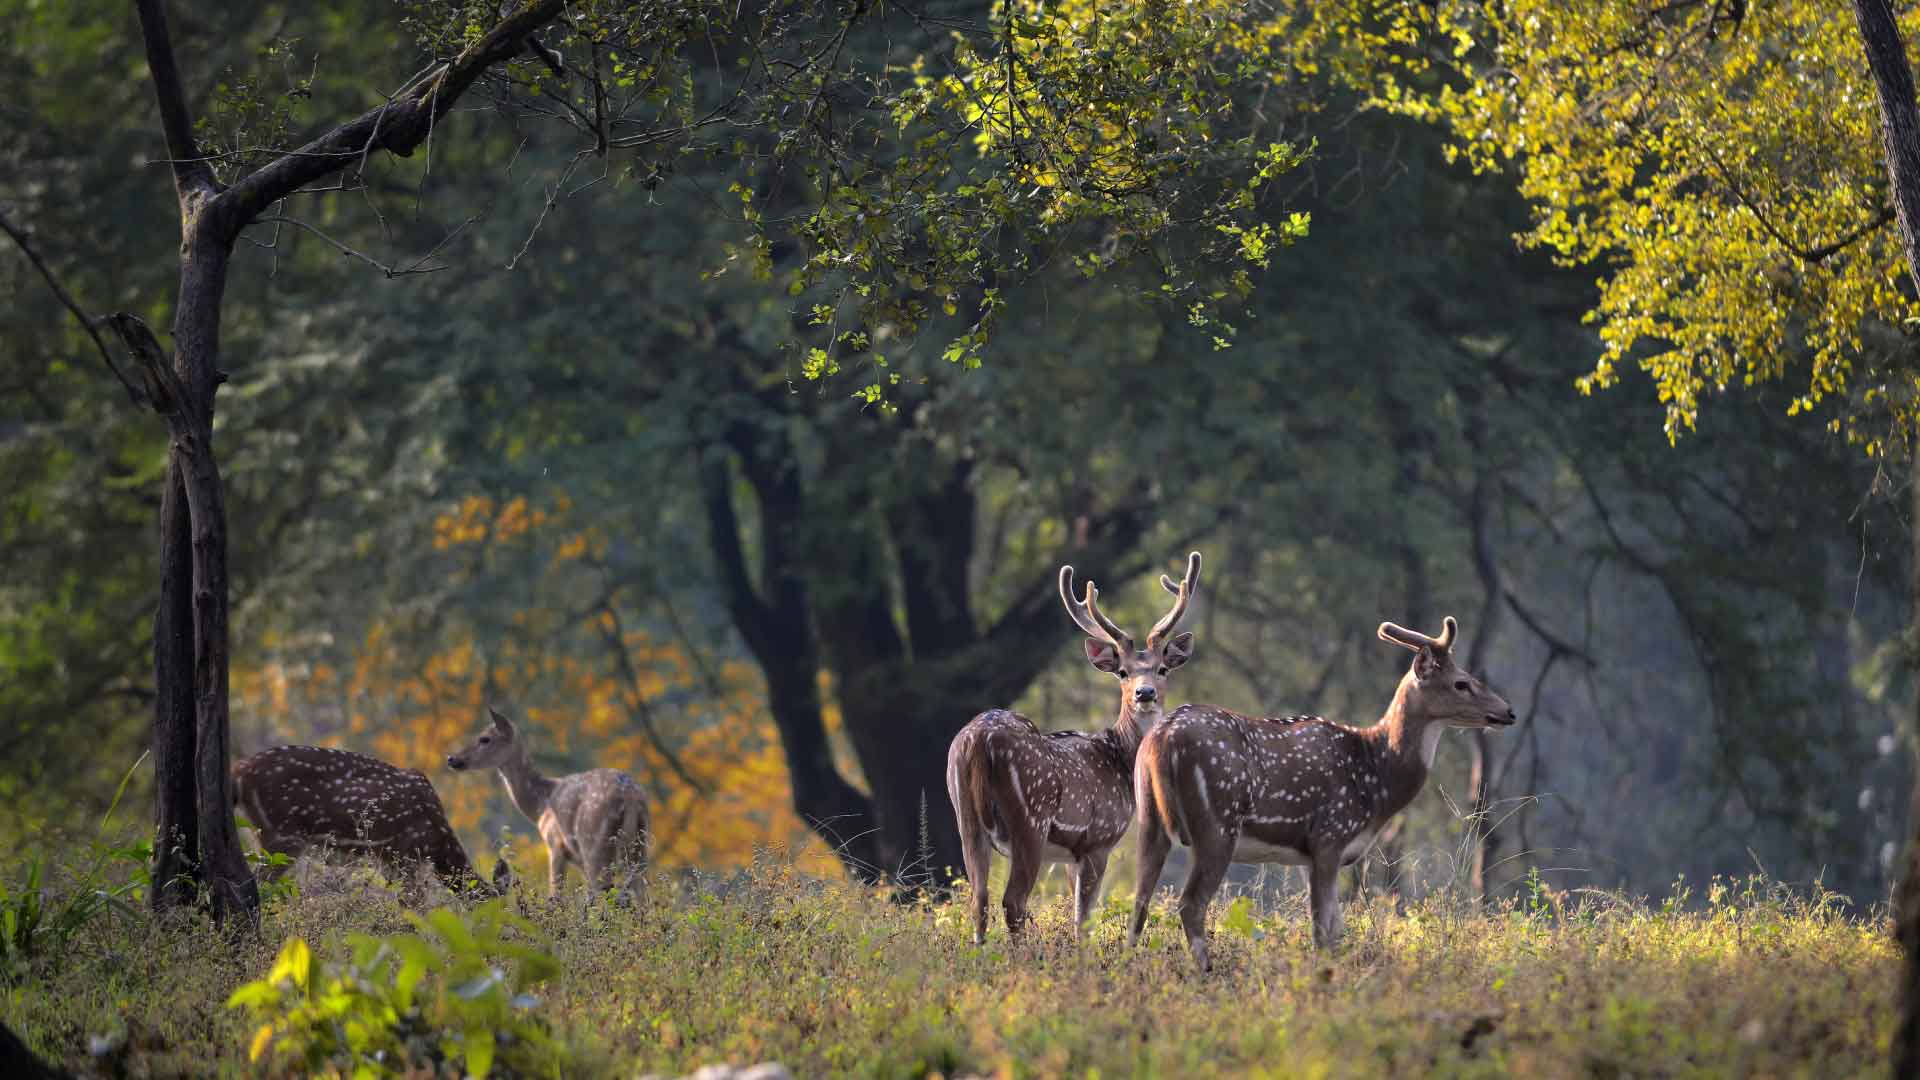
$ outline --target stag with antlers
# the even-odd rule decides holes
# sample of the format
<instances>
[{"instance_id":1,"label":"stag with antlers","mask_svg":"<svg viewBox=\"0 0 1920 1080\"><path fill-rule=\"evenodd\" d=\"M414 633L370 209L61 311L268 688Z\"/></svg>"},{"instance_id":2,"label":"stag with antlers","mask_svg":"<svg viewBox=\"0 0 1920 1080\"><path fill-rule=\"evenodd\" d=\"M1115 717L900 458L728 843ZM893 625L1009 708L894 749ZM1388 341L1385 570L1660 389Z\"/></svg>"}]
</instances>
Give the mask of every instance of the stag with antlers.
<instances>
[{"instance_id":1,"label":"stag with antlers","mask_svg":"<svg viewBox=\"0 0 1920 1080\"><path fill-rule=\"evenodd\" d=\"M1142 732L1162 714L1169 675L1192 657L1193 634L1175 633L1197 587L1202 557L1194 551L1179 586L1163 575L1160 584L1176 597L1171 609L1153 626L1140 650L1132 637L1099 610L1095 583L1087 581L1082 600L1074 597L1073 567L1063 565L1059 577L1060 596L1075 624L1088 635L1084 652L1091 665L1120 679L1120 707L1114 724L1096 732L1041 732L1027 717L1009 710L990 710L977 716L951 741L946 779L961 838L976 944L985 941L990 845L1010 858L1010 876L1002 901L1009 933L1020 934L1027 919L1026 903L1044 862L1074 863L1075 934L1079 934L1097 896L1111 850L1123 836L1134 814L1132 771Z\"/></svg>"},{"instance_id":2,"label":"stag with antlers","mask_svg":"<svg viewBox=\"0 0 1920 1080\"><path fill-rule=\"evenodd\" d=\"M1413 800L1426 782L1441 734L1448 728L1507 727L1516 721L1509 703L1454 663L1452 652L1458 625L1450 615L1437 639L1387 622L1379 625L1379 637L1416 653L1382 719L1370 728L1353 728L1313 716L1254 718L1209 705L1183 705L1144 738L1134 773L1140 876L1128 941L1136 942L1173 839L1192 848L1192 865L1180 898L1179 915L1199 969L1210 969L1205 920L1207 908L1232 862L1274 862L1308 866L1315 944L1327 948L1337 941L1343 926L1337 892L1338 869L1362 856L1380 830Z\"/></svg>"}]
</instances>

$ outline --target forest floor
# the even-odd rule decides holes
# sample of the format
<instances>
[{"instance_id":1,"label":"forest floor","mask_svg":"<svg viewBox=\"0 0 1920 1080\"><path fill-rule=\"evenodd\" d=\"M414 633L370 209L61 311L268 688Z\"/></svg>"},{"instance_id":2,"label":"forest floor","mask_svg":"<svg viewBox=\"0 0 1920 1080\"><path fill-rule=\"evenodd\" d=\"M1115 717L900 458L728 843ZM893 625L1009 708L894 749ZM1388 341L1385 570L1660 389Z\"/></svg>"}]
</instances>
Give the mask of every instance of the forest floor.
<instances>
[{"instance_id":1,"label":"forest floor","mask_svg":"<svg viewBox=\"0 0 1920 1080\"><path fill-rule=\"evenodd\" d=\"M1564 898L1538 890L1490 909L1439 896L1416 901L1348 900L1346 941L1335 954L1314 952L1298 897L1264 908L1245 895L1215 902L1215 972L1195 976L1165 888L1141 948L1124 945L1130 890L1110 889L1083 946L1074 945L1063 897L1042 899L1033 936L1014 944L997 924L983 948L970 944L961 905L899 904L855 885L817 880L772 860L742 875L660 880L632 907L547 902L530 890L457 919L441 916L420 939L394 896L367 875L272 896L257 934L231 938L205 924L162 927L140 909L108 910L63 932L57 948L21 954L0 989L0 1019L42 1054L79 1072L141 1076L403 1069L459 1075L461 1024L485 1028L492 1008L504 1034L484 1033L495 1073L529 1069L578 1076L684 1073L714 1063L784 1062L796 1076L1626 1076L1881 1075L1894 1019L1895 950L1884 919L1849 916L1839 902L1753 881L1713 883L1702 893L1652 905L1594 893ZM254 1010L229 1005L236 988L267 976L281 956L281 988ZM408 1001L422 1014L404 1048L376 1056L377 1026L407 1028ZM515 1003L514 971L539 976L546 956L558 964ZM285 943L296 937L312 946L311 971ZM404 967L413 960L430 972L412 991ZM486 913L510 913L490 946ZM304 974L312 993L287 990Z\"/></svg>"}]
</instances>

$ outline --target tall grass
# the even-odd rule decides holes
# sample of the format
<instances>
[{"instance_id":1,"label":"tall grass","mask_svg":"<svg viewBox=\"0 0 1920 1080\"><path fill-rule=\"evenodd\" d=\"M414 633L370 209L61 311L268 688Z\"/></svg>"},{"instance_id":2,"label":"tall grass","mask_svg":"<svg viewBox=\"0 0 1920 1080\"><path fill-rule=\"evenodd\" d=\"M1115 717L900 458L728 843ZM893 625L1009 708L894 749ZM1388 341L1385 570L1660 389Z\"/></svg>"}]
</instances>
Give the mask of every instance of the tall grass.
<instances>
[{"instance_id":1,"label":"tall grass","mask_svg":"<svg viewBox=\"0 0 1920 1080\"><path fill-rule=\"evenodd\" d=\"M710 1063L782 1060L799 1076L1493 1076L1867 1075L1880 1071L1893 1024L1896 953L1882 918L1850 916L1832 897L1753 880L1718 881L1654 904L1601 894L1563 896L1538 885L1489 908L1441 892L1403 905L1382 896L1349 902L1347 943L1334 955L1312 951L1306 905L1294 894L1265 906L1249 893L1223 896L1214 909L1216 972L1196 978L1164 892L1140 949L1123 943L1130 890L1113 889L1095 913L1085 945L1075 947L1064 897L1042 902L1031 939L1015 944L997 929L983 948L969 945L961 905L903 905L851 884L810 878L770 855L742 875L654 879L629 909L522 894L513 901L560 969L539 991L539 1016L565 1047L569 1075L681 1074ZM327 965L351 963L354 934L396 935L413 929L392 893L365 871L274 899L257 938L229 938L206 924L159 925L143 913L89 921L75 929L63 962L34 969L0 996L0 1019L52 1059L134 1075L248 1074L253 1021L225 1003L236 987L266 975L286 939L303 937Z\"/></svg>"}]
</instances>

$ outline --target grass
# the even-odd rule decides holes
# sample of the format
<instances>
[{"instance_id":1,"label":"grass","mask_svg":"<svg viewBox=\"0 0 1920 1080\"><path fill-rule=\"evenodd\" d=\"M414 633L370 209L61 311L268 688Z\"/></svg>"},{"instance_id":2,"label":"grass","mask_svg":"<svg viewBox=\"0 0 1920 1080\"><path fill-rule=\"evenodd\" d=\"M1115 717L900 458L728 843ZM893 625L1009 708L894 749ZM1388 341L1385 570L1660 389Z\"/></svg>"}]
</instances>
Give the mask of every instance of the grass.
<instances>
[{"instance_id":1,"label":"grass","mask_svg":"<svg viewBox=\"0 0 1920 1080\"><path fill-rule=\"evenodd\" d=\"M970 945L959 905L899 906L854 885L812 879L769 857L741 876L661 880L630 910L520 896L514 905L563 972L539 988L533 1009L567 1049L569 1076L685 1073L705 1064L781 1060L799 1076L1492 1076L1848 1076L1881 1073L1894 1019L1895 950L1883 918L1850 917L1836 901L1754 881L1726 882L1657 905L1592 894L1563 903L1541 892L1489 910L1438 895L1399 907L1386 898L1348 902L1346 944L1332 956L1311 950L1304 902L1292 896L1265 910L1244 894L1215 905L1215 973L1195 977L1165 891L1141 949L1127 950L1123 937L1130 890L1111 890L1083 947L1074 946L1062 898L1043 901L1031 940L1013 944L997 928L984 948ZM0 1018L43 1054L72 1066L145 1075L248 1075L253 1020L224 1004L235 987L264 976L288 937L305 938L322 964L348 961L351 933L394 934L411 929L395 898L366 876L274 899L257 938L228 940L206 924L161 926L145 915L90 922L0 992Z\"/></svg>"}]
</instances>

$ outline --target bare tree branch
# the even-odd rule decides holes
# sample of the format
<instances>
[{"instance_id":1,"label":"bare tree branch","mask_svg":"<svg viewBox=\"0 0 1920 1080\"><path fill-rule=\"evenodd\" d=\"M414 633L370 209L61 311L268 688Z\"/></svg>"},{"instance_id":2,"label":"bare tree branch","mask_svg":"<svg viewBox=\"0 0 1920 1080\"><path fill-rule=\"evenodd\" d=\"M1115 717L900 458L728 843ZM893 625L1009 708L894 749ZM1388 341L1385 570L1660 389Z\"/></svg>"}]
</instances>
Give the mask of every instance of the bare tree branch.
<instances>
[{"instance_id":1,"label":"bare tree branch","mask_svg":"<svg viewBox=\"0 0 1920 1080\"><path fill-rule=\"evenodd\" d=\"M221 195L235 229L249 222L278 200L380 149L408 157L430 133L433 125L489 67L519 55L529 34L560 16L565 0L537 0L511 15L435 74L408 87L392 101L375 107L246 176ZM157 0L142 0L143 7Z\"/></svg>"},{"instance_id":2,"label":"bare tree branch","mask_svg":"<svg viewBox=\"0 0 1920 1080\"><path fill-rule=\"evenodd\" d=\"M127 378L111 357L111 353L98 331L98 324L104 320L88 315L52 272L24 229L11 220L5 207L0 207L0 229L8 234L41 274L56 298L73 316L93 341L108 367L129 395L131 402L137 407L145 407L150 403L142 390Z\"/></svg>"}]
</instances>

